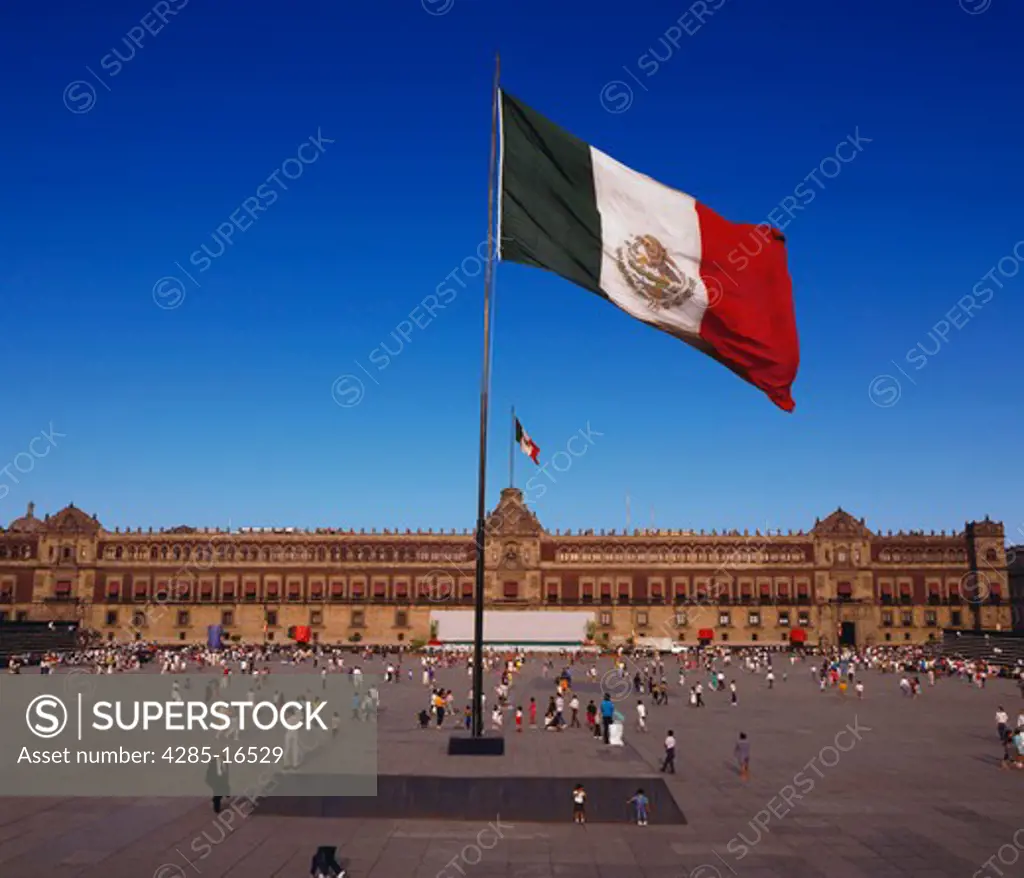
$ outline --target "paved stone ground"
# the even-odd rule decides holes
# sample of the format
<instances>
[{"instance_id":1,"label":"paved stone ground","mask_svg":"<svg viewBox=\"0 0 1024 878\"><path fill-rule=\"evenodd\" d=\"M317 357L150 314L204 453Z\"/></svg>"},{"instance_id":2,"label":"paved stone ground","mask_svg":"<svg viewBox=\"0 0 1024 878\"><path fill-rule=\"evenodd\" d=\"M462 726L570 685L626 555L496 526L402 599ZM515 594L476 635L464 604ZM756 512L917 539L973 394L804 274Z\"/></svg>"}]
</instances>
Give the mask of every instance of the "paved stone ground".
<instances>
[{"instance_id":1,"label":"paved stone ground","mask_svg":"<svg viewBox=\"0 0 1024 878\"><path fill-rule=\"evenodd\" d=\"M901 697L893 675L867 674L865 700L818 692L806 665L798 665L769 692L762 680L737 671L739 706L730 707L727 695L708 694L706 709L689 709L675 689L668 707L651 707L649 734L627 733L628 752L612 758L584 732L507 734L508 751L499 768L510 776L544 773L566 778L566 801L574 773L586 775L632 771L649 776L660 758L665 730L672 726L679 741L678 773L668 781L690 825L667 827L601 824L579 828L567 823L506 825L489 813L472 823L366 820L333 821L234 815L229 829L215 820L207 801L179 799L0 799L0 874L7 878L59 875L69 878L296 878L307 875L310 854L318 844L337 844L353 878L548 878L716 878L772 876L972 876L1003 848L984 875L1015 874L1014 834L1024 823L1021 795L1024 772L1001 771L993 714L1001 702L1014 718L1024 702L1009 683L998 681L981 691L955 681L942 681L915 700ZM382 687L384 710L380 719L380 771L494 775L496 760L446 757L446 734L414 729L414 716L426 699L419 682ZM742 784L730 762L734 740L742 729L752 739L752 780ZM536 695L542 711L551 687L534 665L521 676L514 701ZM443 671L439 679L463 700L470 683L464 669ZM583 705L598 687L580 685ZM634 697L619 702L632 721ZM497 824L501 837L483 830Z\"/></svg>"}]
</instances>

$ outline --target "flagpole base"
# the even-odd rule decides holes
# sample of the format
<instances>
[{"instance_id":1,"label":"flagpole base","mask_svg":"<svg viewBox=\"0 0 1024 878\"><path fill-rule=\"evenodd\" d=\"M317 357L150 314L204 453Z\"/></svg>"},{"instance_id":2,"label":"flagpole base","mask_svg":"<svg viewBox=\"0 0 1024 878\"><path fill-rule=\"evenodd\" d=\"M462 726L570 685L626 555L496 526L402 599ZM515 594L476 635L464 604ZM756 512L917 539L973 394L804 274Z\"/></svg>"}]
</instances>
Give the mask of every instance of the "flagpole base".
<instances>
[{"instance_id":1,"label":"flagpole base","mask_svg":"<svg viewBox=\"0 0 1024 878\"><path fill-rule=\"evenodd\" d=\"M505 752L505 740L503 736L486 736L476 737L464 734L454 734L448 740L448 756L503 756Z\"/></svg>"}]
</instances>

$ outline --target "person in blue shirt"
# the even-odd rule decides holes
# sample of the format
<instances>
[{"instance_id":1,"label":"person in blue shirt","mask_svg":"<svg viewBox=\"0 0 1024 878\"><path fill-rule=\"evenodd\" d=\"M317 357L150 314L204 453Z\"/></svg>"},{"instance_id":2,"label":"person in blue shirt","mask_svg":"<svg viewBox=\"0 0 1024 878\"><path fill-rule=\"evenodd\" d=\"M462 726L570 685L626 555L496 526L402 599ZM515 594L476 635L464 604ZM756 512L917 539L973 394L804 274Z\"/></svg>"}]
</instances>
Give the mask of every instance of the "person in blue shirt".
<instances>
[{"instance_id":1,"label":"person in blue shirt","mask_svg":"<svg viewBox=\"0 0 1024 878\"><path fill-rule=\"evenodd\" d=\"M603 741L606 745L610 743L610 728L614 715L614 705L609 694L606 693L601 703L601 713L603 733Z\"/></svg>"},{"instance_id":2,"label":"person in blue shirt","mask_svg":"<svg viewBox=\"0 0 1024 878\"><path fill-rule=\"evenodd\" d=\"M646 826L648 823L649 801L642 788L638 788L636 794L628 800L628 804L632 804L634 808L636 822L638 826Z\"/></svg>"}]
</instances>

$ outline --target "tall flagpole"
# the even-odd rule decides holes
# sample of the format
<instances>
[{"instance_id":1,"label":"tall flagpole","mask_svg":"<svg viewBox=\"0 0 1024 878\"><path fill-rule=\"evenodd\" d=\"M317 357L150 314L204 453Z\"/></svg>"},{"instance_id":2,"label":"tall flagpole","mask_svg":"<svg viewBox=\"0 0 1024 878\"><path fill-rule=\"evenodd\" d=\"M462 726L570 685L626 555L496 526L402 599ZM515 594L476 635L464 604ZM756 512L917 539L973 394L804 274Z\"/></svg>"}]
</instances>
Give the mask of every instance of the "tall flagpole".
<instances>
[{"instance_id":1,"label":"tall flagpole","mask_svg":"<svg viewBox=\"0 0 1024 878\"><path fill-rule=\"evenodd\" d=\"M516 433L516 419L514 405L511 408L511 428L509 458L509 487L514 489L514 467L515 455Z\"/></svg>"},{"instance_id":2,"label":"tall flagpole","mask_svg":"<svg viewBox=\"0 0 1024 878\"><path fill-rule=\"evenodd\" d=\"M484 320L483 357L480 402L480 432L477 523L475 544L476 550L473 677L472 737L483 737L484 726L482 710L483 678L483 639L485 572L486 463L490 369L491 299L494 264L495 193L500 56L496 54L492 107L492 125L489 170L488 201L488 257L485 268L483 322Z\"/></svg>"}]
</instances>

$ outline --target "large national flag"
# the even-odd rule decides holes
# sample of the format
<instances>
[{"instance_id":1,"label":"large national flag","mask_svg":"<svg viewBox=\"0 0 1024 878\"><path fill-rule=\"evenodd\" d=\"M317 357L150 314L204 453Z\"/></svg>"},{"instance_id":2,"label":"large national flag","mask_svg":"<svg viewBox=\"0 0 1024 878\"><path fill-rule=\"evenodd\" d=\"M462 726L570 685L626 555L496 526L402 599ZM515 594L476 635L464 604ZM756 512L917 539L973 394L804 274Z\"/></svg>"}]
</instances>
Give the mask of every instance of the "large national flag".
<instances>
[{"instance_id":1,"label":"large national flag","mask_svg":"<svg viewBox=\"0 0 1024 878\"><path fill-rule=\"evenodd\" d=\"M515 430L516 440L524 454L528 456L534 463L540 465L538 460L540 449L533 441L526 432L517 417L515 421Z\"/></svg>"},{"instance_id":2,"label":"large national flag","mask_svg":"<svg viewBox=\"0 0 1024 878\"><path fill-rule=\"evenodd\" d=\"M795 408L790 390L799 366L799 346L783 235L765 225L733 224L685 194L634 171L572 135L503 91L501 95L501 154L500 259L545 268L605 298L634 317L667 332L711 356L761 390L786 412Z\"/></svg>"}]
</instances>

